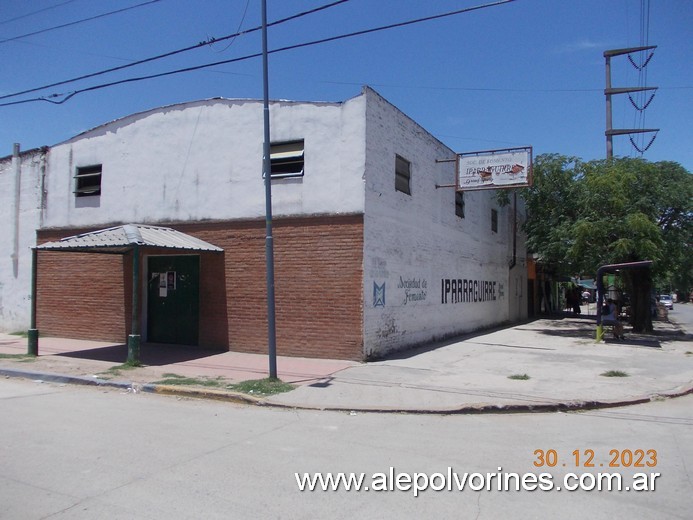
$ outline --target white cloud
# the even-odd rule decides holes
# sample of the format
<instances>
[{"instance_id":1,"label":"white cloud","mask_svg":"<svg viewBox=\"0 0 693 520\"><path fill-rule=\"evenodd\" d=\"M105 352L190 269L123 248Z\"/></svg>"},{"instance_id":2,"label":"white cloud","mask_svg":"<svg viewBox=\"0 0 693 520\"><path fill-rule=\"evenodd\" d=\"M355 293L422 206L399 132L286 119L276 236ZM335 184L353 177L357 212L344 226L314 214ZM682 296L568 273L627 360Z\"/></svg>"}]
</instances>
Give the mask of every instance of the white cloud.
<instances>
[{"instance_id":1,"label":"white cloud","mask_svg":"<svg viewBox=\"0 0 693 520\"><path fill-rule=\"evenodd\" d=\"M566 43L554 49L555 54L577 53L575 52L590 51L596 49L606 49L609 47L609 43L599 42L595 42L587 40L581 40L581 41L569 43Z\"/></svg>"}]
</instances>

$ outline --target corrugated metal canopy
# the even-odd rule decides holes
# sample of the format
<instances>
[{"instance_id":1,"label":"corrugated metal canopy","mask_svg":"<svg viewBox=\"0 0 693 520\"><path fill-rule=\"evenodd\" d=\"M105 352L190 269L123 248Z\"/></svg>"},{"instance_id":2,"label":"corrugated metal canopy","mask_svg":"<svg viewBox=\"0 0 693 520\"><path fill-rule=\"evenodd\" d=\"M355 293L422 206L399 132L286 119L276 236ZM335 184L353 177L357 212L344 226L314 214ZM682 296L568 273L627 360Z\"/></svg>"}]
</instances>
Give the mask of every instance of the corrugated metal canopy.
<instances>
[{"instance_id":1,"label":"corrugated metal canopy","mask_svg":"<svg viewBox=\"0 0 693 520\"><path fill-rule=\"evenodd\" d=\"M122 254L131 250L134 246L153 247L181 250L222 252L223 249L191 236L170 228L138 224L128 224L64 238L58 241L49 242L36 246L37 250L90 252L103 253L117 253Z\"/></svg>"}]
</instances>

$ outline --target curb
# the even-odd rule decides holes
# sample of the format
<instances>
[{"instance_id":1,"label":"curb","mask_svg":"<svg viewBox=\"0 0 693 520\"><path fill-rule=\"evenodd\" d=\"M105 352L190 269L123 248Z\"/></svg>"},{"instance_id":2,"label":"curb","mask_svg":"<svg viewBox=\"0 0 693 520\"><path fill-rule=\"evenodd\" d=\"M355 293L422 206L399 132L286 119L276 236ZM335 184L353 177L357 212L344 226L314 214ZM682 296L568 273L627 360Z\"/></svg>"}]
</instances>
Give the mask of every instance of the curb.
<instances>
[{"instance_id":1,"label":"curb","mask_svg":"<svg viewBox=\"0 0 693 520\"><path fill-rule=\"evenodd\" d=\"M262 399L245 394L220 390L198 388L184 387L169 385L146 384L142 386L142 391L166 395L174 395L182 397L199 398L219 400L241 404L256 405L265 405Z\"/></svg>"},{"instance_id":2,"label":"curb","mask_svg":"<svg viewBox=\"0 0 693 520\"><path fill-rule=\"evenodd\" d=\"M15 377L35 380L43 382L50 382L64 384L71 384L87 386L95 386L110 387L122 389L132 388L133 384L125 381L113 381L97 378L92 378L81 376L71 376L51 373L12 369L0 367L0 376L11 377Z\"/></svg>"},{"instance_id":3,"label":"curb","mask_svg":"<svg viewBox=\"0 0 693 520\"><path fill-rule=\"evenodd\" d=\"M659 392L648 395L616 400L571 401L540 404L517 404L505 405L473 404L457 407L438 409L414 409L366 407L360 408L333 406L329 407L309 406L269 402L265 399L241 393L210 389L148 383L142 384L125 381L112 381L104 379L11 369L0 367L0 376L13 377L64 384L72 384L86 386L111 387L136 393L141 392L192 398L209 399L255 406L292 410L325 411L363 413L428 415L470 415L493 414L542 413L570 412L614 408L642 404L664 399L671 399L693 394L693 386L681 387L669 391Z\"/></svg>"},{"instance_id":4,"label":"curb","mask_svg":"<svg viewBox=\"0 0 693 520\"><path fill-rule=\"evenodd\" d=\"M112 381L94 377L78 376L71 376L52 373L28 371L0 367L0 376L28 379L44 382L88 386L109 387L134 392L155 393L165 395L176 395L183 397L203 398L221 400L243 404L263 404L260 399L240 393L199 388L189 388L171 385L161 385L149 383L140 384L128 381Z\"/></svg>"},{"instance_id":5,"label":"curb","mask_svg":"<svg viewBox=\"0 0 693 520\"><path fill-rule=\"evenodd\" d=\"M307 406L263 402L259 404L279 408L305 410L362 413L433 415L469 415L492 414L543 413L572 412L614 408L643 404L659 400L676 398L693 394L693 386L689 387L681 387L671 391L659 392L646 396L639 396L625 399L615 400L571 401L552 403L525 405L527 404L506 405L471 404L459 407L436 409L369 408L329 407Z\"/></svg>"}]
</instances>

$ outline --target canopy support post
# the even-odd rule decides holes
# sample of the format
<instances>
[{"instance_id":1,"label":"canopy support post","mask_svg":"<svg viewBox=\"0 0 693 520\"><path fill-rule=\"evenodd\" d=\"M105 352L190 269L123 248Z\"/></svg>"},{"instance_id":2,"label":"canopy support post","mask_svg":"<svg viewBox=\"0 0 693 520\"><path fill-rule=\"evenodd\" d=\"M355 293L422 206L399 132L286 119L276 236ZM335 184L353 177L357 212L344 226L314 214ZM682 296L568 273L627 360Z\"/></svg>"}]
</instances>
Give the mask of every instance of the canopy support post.
<instances>
[{"instance_id":1,"label":"canopy support post","mask_svg":"<svg viewBox=\"0 0 693 520\"><path fill-rule=\"evenodd\" d=\"M127 348L128 346L127 364L138 365L140 362L140 346L141 342L140 329L139 296L138 292L140 284L140 251L138 245L133 246L132 301L131 332L128 337Z\"/></svg>"}]
</instances>

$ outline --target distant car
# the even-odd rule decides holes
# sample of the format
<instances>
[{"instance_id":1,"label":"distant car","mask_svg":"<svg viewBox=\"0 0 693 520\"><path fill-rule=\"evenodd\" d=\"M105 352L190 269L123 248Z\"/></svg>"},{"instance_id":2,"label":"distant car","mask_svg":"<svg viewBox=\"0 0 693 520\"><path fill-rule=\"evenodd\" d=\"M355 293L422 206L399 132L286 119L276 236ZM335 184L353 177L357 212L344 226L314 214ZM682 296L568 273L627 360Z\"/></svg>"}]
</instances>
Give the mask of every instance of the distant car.
<instances>
[{"instance_id":1,"label":"distant car","mask_svg":"<svg viewBox=\"0 0 693 520\"><path fill-rule=\"evenodd\" d=\"M673 308L673 299L671 295L661 295L659 299L660 303L662 303L667 309L672 310Z\"/></svg>"}]
</instances>

